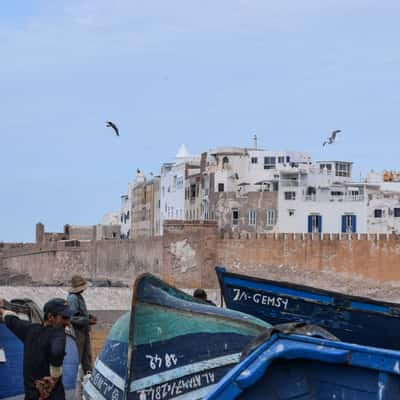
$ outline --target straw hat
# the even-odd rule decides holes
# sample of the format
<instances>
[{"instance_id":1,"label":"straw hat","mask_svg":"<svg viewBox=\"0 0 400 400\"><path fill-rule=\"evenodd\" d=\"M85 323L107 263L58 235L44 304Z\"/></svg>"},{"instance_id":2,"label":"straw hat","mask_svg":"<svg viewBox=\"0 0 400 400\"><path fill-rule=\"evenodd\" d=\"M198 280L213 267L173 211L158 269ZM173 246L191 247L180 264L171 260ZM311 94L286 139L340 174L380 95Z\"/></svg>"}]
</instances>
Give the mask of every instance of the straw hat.
<instances>
[{"instance_id":1,"label":"straw hat","mask_svg":"<svg viewBox=\"0 0 400 400\"><path fill-rule=\"evenodd\" d=\"M77 293L81 292L87 288L87 281L80 275L74 275L71 279L71 287L69 291L71 293Z\"/></svg>"}]
</instances>

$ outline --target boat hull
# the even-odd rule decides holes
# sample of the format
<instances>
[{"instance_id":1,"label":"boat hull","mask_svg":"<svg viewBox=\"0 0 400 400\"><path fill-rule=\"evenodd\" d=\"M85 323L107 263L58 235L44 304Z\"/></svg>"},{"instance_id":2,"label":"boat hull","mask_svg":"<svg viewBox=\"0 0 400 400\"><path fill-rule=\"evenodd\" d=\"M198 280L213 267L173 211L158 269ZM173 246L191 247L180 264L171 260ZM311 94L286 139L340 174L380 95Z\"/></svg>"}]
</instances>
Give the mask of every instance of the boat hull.
<instances>
[{"instance_id":1,"label":"boat hull","mask_svg":"<svg viewBox=\"0 0 400 400\"><path fill-rule=\"evenodd\" d=\"M228 272L223 268L217 266L216 270L224 300L228 308L246 313L269 322L273 325L300 321L305 323L318 325L324 328L343 341L353 343L396 350L400 350L400 342L397 335L400 330L400 305L347 295L284 282L265 280Z\"/></svg>"},{"instance_id":2,"label":"boat hull","mask_svg":"<svg viewBox=\"0 0 400 400\"><path fill-rule=\"evenodd\" d=\"M282 400L305 399L310 400L331 399L352 400L394 400L400 398L400 371L399 364L400 352L298 335L273 334L270 338L260 345L227 374L206 396L204 400Z\"/></svg>"},{"instance_id":3,"label":"boat hull","mask_svg":"<svg viewBox=\"0 0 400 400\"><path fill-rule=\"evenodd\" d=\"M102 399L113 400L123 399L140 400L201 399L240 359L242 349L252 340L267 329L270 325L253 317L213 306L192 297L170 286L151 275L145 274L136 280L133 292L133 304L130 312L125 314L113 325L96 362L91 378L84 386L85 398L96 400Z\"/></svg>"}]
</instances>

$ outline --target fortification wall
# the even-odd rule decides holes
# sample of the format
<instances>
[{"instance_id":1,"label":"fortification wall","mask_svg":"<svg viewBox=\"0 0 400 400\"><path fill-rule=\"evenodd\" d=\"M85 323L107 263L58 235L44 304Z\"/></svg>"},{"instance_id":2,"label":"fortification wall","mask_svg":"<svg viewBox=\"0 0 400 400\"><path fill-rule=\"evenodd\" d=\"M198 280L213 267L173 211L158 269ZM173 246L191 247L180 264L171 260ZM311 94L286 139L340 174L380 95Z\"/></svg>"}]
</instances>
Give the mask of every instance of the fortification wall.
<instances>
[{"instance_id":1,"label":"fortification wall","mask_svg":"<svg viewBox=\"0 0 400 400\"><path fill-rule=\"evenodd\" d=\"M78 273L92 280L101 280L120 281L130 285L138 274L147 271L159 275L162 261L162 241L158 238L154 239L130 241L126 240L122 241L62 242L49 243L35 246L15 248L3 252L3 269L8 271L12 275L19 276L28 275L33 282L48 284L67 284L73 274Z\"/></svg>"},{"instance_id":2,"label":"fortification wall","mask_svg":"<svg viewBox=\"0 0 400 400\"><path fill-rule=\"evenodd\" d=\"M400 288L400 240L397 235L375 234L366 235L270 234L237 234L220 236L215 222L201 222L167 221L164 226L164 236L154 238L130 240L109 240L84 242L66 241L24 246L2 246L3 259L1 271L18 277L18 283L3 278L4 284L19 284L25 276L37 283L50 284L66 284L73 273L78 272L93 280L110 280L131 284L137 275L143 272L152 272L177 287L193 288L200 287L211 289L219 287L214 270L215 265L223 265L236 272L263 277L290 281L362 295L376 295L390 299L391 287Z\"/></svg>"},{"instance_id":3,"label":"fortification wall","mask_svg":"<svg viewBox=\"0 0 400 400\"><path fill-rule=\"evenodd\" d=\"M315 271L329 270L355 277L360 277L382 282L389 281L400 281L400 240L397 235L388 235L366 234L362 235L296 234L269 234L265 235L225 236L218 241L217 264L225 265L245 273L249 270L259 269L258 275L263 276L263 271L269 266L276 266L280 265Z\"/></svg>"}]
</instances>

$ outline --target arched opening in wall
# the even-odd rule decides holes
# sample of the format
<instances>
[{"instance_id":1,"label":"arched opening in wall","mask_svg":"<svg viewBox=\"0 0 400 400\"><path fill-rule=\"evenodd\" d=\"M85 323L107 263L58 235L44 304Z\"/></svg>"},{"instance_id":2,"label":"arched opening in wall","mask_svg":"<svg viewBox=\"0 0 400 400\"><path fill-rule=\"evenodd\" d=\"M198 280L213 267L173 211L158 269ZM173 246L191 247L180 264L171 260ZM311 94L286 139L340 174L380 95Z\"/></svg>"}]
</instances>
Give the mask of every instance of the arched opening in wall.
<instances>
[{"instance_id":1,"label":"arched opening in wall","mask_svg":"<svg viewBox=\"0 0 400 400\"><path fill-rule=\"evenodd\" d=\"M224 169L228 167L229 163L229 158L226 156L224 156L222 162L222 168Z\"/></svg>"}]
</instances>

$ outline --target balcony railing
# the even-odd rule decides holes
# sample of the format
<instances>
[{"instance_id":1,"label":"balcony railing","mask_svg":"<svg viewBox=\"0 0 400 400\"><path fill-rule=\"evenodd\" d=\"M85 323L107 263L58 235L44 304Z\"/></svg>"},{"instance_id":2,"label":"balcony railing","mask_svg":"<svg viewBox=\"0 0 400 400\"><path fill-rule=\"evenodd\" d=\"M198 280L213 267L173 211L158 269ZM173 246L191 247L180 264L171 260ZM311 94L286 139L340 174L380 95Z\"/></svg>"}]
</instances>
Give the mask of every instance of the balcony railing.
<instances>
[{"instance_id":1,"label":"balcony railing","mask_svg":"<svg viewBox=\"0 0 400 400\"><path fill-rule=\"evenodd\" d=\"M296 180L280 180L280 183L281 187L297 187L299 186L299 182Z\"/></svg>"},{"instance_id":2,"label":"balcony railing","mask_svg":"<svg viewBox=\"0 0 400 400\"><path fill-rule=\"evenodd\" d=\"M315 195L307 195L303 196L304 201L309 201L328 202L359 202L364 201L364 195L352 195L336 196L326 195L328 196L321 195L317 195L313 194Z\"/></svg>"}]
</instances>

